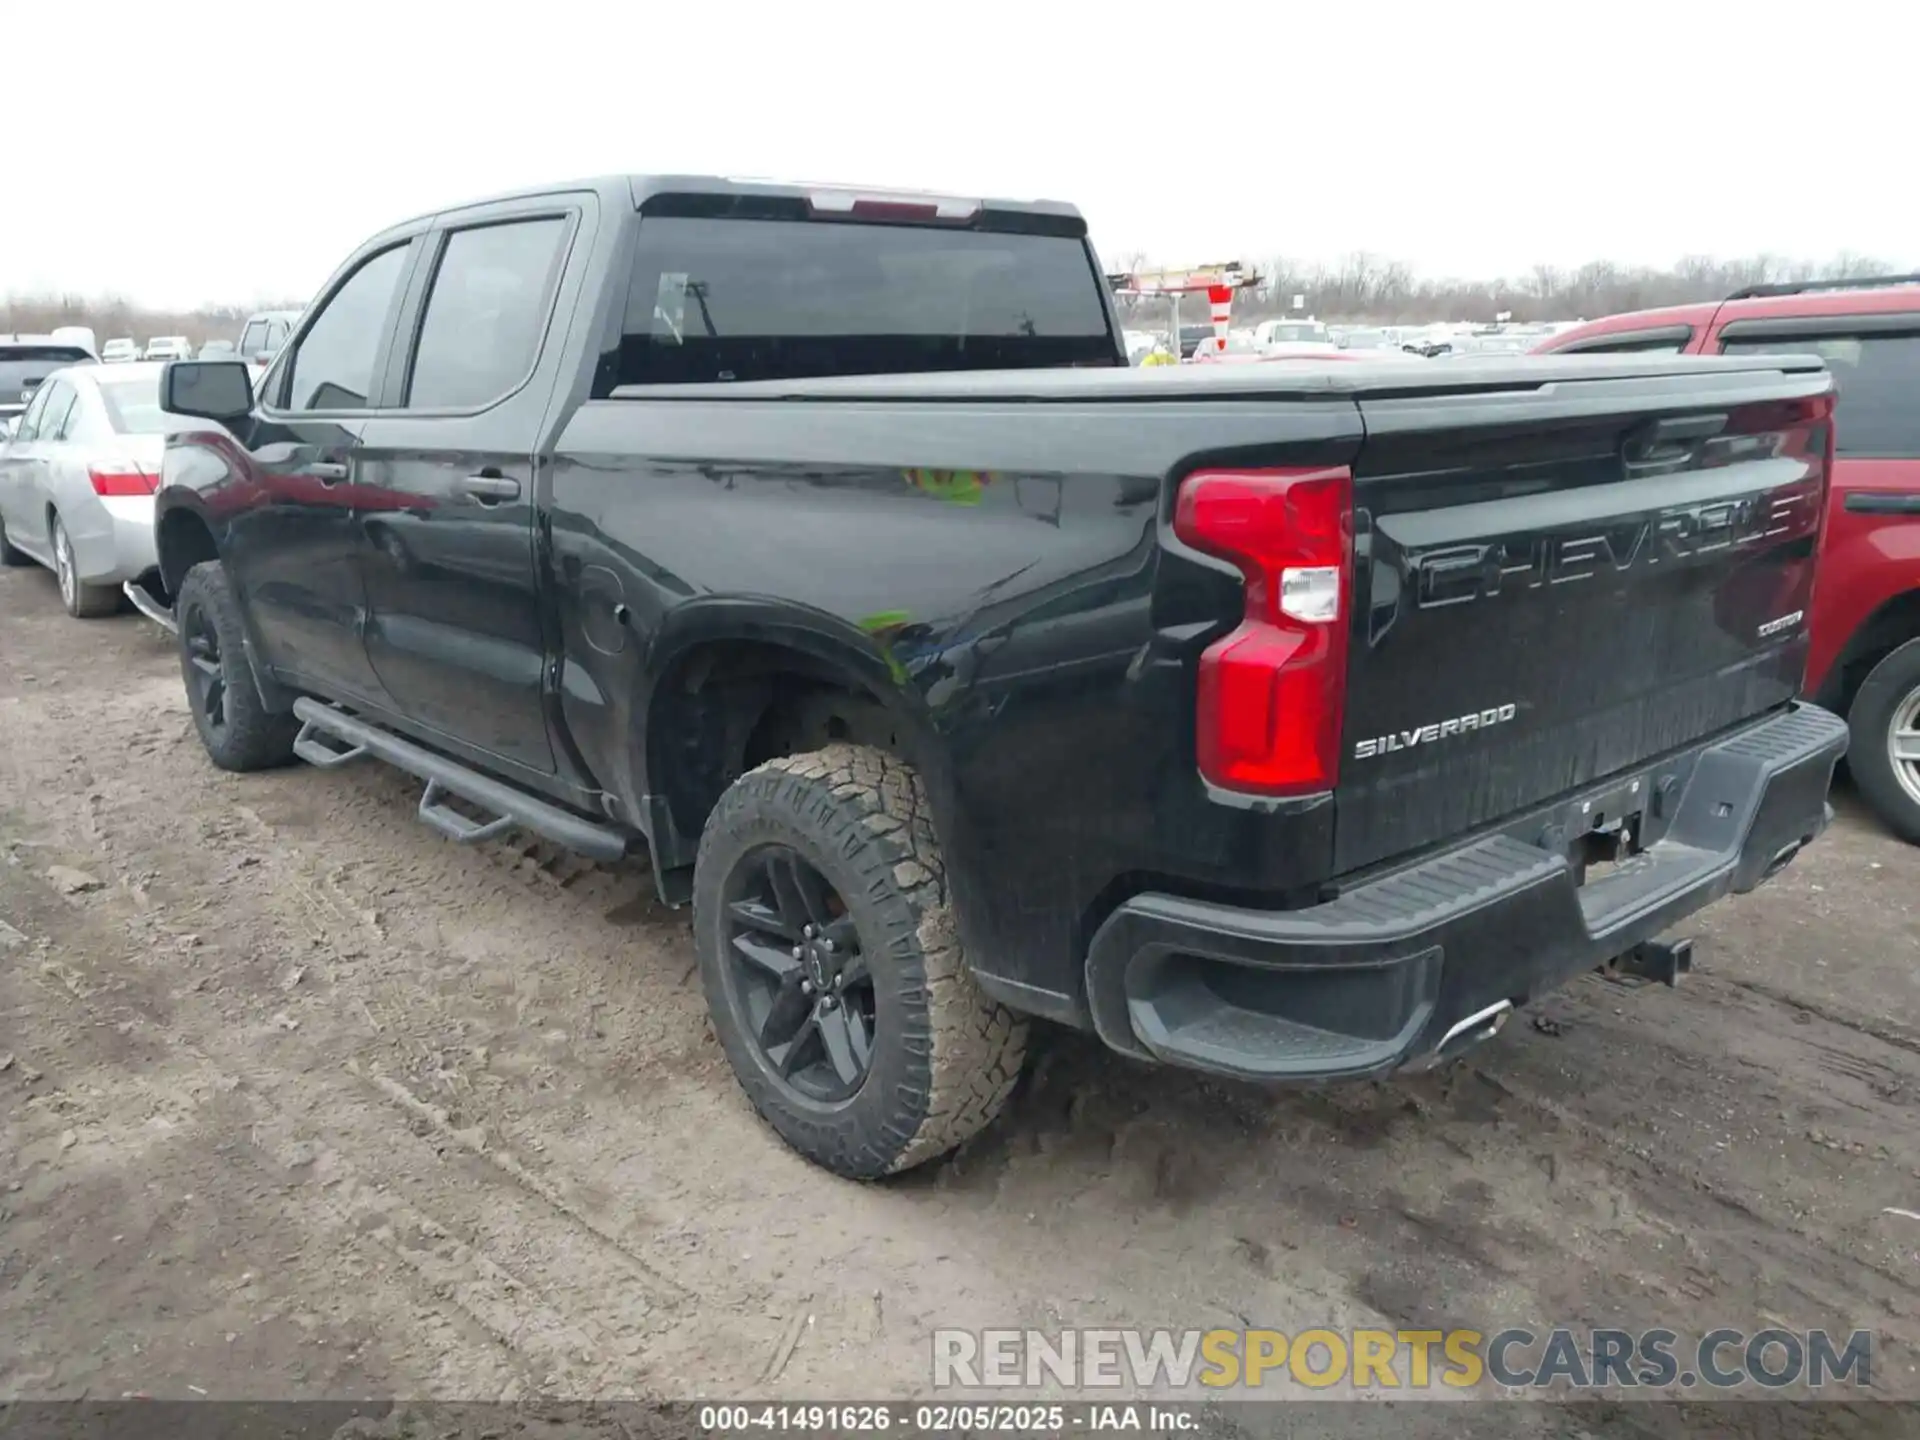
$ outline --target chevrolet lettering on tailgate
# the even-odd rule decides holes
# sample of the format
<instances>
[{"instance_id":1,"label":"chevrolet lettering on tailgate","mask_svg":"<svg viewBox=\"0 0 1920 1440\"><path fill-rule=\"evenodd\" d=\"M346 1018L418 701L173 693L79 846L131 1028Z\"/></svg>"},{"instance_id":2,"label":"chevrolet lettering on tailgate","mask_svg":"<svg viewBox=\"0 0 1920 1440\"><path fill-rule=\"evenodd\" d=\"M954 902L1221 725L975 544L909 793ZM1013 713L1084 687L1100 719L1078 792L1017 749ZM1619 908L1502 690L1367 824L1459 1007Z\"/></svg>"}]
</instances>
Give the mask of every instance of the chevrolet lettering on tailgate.
<instances>
[{"instance_id":1,"label":"chevrolet lettering on tailgate","mask_svg":"<svg viewBox=\"0 0 1920 1440\"><path fill-rule=\"evenodd\" d=\"M1683 560L1715 551L1744 548L1815 531L1818 518L1817 493L1799 488L1768 494L1669 508L1623 527L1609 527L1577 534L1544 534L1438 548L1407 555L1404 564L1412 576L1415 602L1422 610L1457 605L1511 590L1559 584L1646 565Z\"/></svg>"}]
</instances>

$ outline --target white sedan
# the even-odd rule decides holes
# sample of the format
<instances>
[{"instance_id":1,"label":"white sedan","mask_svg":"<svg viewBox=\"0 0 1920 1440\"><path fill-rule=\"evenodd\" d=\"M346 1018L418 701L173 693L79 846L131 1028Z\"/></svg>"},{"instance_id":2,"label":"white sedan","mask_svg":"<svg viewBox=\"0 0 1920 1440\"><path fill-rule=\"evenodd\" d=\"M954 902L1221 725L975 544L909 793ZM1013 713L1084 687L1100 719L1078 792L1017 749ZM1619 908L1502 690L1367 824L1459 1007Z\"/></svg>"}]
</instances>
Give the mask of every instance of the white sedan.
<instances>
[{"instance_id":1,"label":"white sedan","mask_svg":"<svg viewBox=\"0 0 1920 1440\"><path fill-rule=\"evenodd\" d=\"M55 571L65 609L78 619L112 614L121 607L124 583L138 581L157 567L153 527L154 495L161 473L166 430L193 423L160 410L159 385L163 364L75 365L49 374L0 450L0 564L19 565L33 560Z\"/></svg>"}]
</instances>

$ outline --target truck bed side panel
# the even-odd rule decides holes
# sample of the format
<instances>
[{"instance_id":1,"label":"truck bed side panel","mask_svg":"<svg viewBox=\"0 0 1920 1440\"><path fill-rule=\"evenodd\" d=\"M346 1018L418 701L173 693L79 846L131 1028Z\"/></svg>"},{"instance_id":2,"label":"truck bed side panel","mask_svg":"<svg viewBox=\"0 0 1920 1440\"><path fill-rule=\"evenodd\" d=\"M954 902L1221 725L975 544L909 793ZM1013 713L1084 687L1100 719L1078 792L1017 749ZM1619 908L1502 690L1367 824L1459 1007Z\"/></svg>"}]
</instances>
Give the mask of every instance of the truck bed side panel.
<instances>
[{"instance_id":1,"label":"truck bed side panel","mask_svg":"<svg viewBox=\"0 0 1920 1440\"><path fill-rule=\"evenodd\" d=\"M1059 995L1074 993L1082 914L1118 876L1156 874L1194 887L1274 887L1324 873L1331 854L1330 806L1291 823L1207 800L1192 759L1196 652L1238 606L1238 577L1195 568L1190 584L1160 584L1167 476L1201 457L1236 464L1344 463L1357 451L1360 425L1351 399L1276 404L1164 404L1116 414L1111 407L617 400L585 403L567 424L546 484L564 666L561 689L566 720L589 766L633 806L671 789L670 756L645 753L644 724L653 689L687 645L706 639L768 638L850 658L858 674L880 677L903 724L934 743L922 745L973 956L982 971Z\"/></svg>"}]
</instances>

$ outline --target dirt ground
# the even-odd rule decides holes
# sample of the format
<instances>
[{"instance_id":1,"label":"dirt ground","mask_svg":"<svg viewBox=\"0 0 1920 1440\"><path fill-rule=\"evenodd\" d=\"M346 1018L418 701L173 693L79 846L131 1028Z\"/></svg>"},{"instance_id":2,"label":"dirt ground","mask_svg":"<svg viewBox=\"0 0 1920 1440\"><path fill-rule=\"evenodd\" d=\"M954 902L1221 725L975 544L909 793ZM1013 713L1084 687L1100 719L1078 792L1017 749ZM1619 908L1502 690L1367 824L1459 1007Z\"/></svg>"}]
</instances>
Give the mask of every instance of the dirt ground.
<instances>
[{"instance_id":1,"label":"dirt ground","mask_svg":"<svg viewBox=\"0 0 1920 1440\"><path fill-rule=\"evenodd\" d=\"M1841 823L1770 887L1704 917L1695 975L1677 992L1583 978L1455 1067L1411 1082L1282 1095L1136 1067L1075 1036L1053 1041L1005 1119L956 1158L882 1187L841 1183L786 1153L747 1109L706 1026L685 916L659 907L641 868L609 873L520 843L462 850L414 822L415 787L380 766L228 777L207 764L192 732L169 639L137 616L80 624L60 614L49 574L0 572L0 1395L13 1396L908 1396L925 1390L935 1326L1500 1326L1527 1323L1874 1329L1880 1393L1920 1396L1920 1217L1920 1156L1920 853L1890 839L1843 794Z\"/></svg>"}]
</instances>

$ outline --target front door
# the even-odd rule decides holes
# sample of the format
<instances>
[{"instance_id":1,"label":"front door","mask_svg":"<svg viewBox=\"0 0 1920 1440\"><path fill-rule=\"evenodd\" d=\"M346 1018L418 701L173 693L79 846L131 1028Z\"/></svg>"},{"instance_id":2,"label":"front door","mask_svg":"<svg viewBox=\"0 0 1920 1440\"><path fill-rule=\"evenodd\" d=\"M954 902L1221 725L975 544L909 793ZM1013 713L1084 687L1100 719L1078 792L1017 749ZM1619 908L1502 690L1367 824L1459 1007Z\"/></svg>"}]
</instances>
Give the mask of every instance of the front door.
<instances>
[{"instance_id":1,"label":"front door","mask_svg":"<svg viewBox=\"0 0 1920 1440\"><path fill-rule=\"evenodd\" d=\"M360 437L373 411L409 266L412 242L403 240L360 259L342 277L263 385L259 417L248 443L249 470L215 499L228 523L225 555L236 582L247 595L265 662L279 678L332 699L379 701L382 692L365 650L366 591L357 553L356 510L364 483Z\"/></svg>"},{"instance_id":2,"label":"front door","mask_svg":"<svg viewBox=\"0 0 1920 1440\"><path fill-rule=\"evenodd\" d=\"M585 199L550 196L542 201L489 206L441 219L442 229L429 238L403 330L417 337L411 352L396 359L397 404L370 421L362 436L363 500L357 516L370 610L366 645L375 673L398 711L411 720L516 766L549 775L556 770L546 717L548 655L537 570L534 462L563 346L547 330Z\"/></svg>"}]
</instances>

